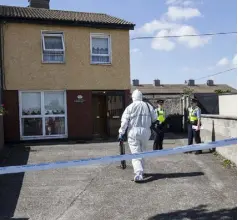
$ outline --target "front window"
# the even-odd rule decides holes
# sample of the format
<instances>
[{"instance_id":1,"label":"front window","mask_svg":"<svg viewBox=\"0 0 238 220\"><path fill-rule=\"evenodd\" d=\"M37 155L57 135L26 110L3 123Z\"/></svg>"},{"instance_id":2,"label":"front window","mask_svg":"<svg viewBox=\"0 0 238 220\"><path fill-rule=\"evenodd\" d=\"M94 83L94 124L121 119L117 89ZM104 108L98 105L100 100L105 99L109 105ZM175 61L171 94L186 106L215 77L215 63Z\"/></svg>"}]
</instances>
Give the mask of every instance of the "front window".
<instances>
[{"instance_id":1,"label":"front window","mask_svg":"<svg viewBox=\"0 0 238 220\"><path fill-rule=\"evenodd\" d=\"M63 33L58 33L42 32L42 48L43 52L42 57L42 61L45 63L63 63L65 60L65 49Z\"/></svg>"},{"instance_id":2,"label":"front window","mask_svg":"<svg viewBox=\"0 0 238 220\"><path fill-rule=\"evenodd\" d=\"M65 110L66 106L65 105L64 92L45 92L44 95L44 103L45 123L45 134L48 135L61 135L65 134Z\"/></svg>"},{"instance_id":3,"label":"front window","mask_svg":"<svg viewBox=\"0 0 238 220\"><path fill-rule=\"evenodd\" d=\"M41 113L42 115L41 106L41 93L39 92L33 92L29 93L24 91L21 95L21 107L20 111L21 119L21 124L22 136L27 136L25 137L34 136L38 136L43 135L43 129L42 120Z\"/></svg>"},{"instance_id":4,"label":"front window","mask_svg":"<svg viewBox=\"0 0 238 220\"><path fill-rule=\"evenodd\" d=\"M91 37L91 63L94 64L110 64L111 62L111 51L110 36L108 35L96 34L92 34Z\"/></svg>"},{"instance_id":5,"label":"front window","mask_svg":"<svg viewBox=\"0 0 238 220\"><path fill-rule=\"evenodd\" d=\"M40 91L32 92L25 91L19 93L20 97L19 102L20 100L20 116L21 118L20 123L21 139L30 139L52 137L64 137L67 135L66 118L66 95L64 91L43 91L45 92Z\"/></svg>"}]
</instances>

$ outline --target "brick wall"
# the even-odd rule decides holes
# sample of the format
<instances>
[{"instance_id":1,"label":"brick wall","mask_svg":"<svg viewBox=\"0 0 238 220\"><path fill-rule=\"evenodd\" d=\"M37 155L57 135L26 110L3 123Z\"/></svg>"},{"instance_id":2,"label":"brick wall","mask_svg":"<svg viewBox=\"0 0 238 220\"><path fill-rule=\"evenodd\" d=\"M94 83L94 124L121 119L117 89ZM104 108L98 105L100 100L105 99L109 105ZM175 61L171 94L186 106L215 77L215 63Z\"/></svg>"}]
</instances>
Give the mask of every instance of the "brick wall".
<instances>
[{"instance_id":1,"label":"brick wall","mask_svg":"<svg viewBox=\"0 0 238 220\"><path fill-rule=\"evenodd\" d=\"M19 142L20 140L20 135L19 116L19 110L18 91L16 90L4 90L3 95L3 102L5 106L7 113L4 117L4 130L5 142Z\"/></svg>"}]
</instances>

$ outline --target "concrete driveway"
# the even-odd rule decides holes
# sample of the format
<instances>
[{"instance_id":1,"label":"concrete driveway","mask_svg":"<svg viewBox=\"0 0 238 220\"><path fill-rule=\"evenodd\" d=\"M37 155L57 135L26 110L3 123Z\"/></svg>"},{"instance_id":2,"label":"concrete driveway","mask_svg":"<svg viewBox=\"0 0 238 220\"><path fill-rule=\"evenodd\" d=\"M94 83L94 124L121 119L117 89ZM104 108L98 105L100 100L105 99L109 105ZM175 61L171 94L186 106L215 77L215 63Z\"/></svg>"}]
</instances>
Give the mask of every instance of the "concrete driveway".
<instances>
[{"instance_id":1,"label":"concrete driveway","mask_svg":"<svg viewBox=\"0 0 238 220\"><path fill-rule=\"evenodd\" d=\"M133 173L130 161L126 170L117 169L118 163L114 164L77 167L44 171L30 172L23 174L0 175L0 219L31 220L117 220L125 219L136 220L152 220L157 219L161 220L204 219L236 219L237 197L237 181L236 168L224 168L219 158L207 153L199 156L180 154L146 160L148 177L143 185L132 182ZM113 143L94 144L52 145L13 148L10 156L4 165L11 165L75 159L118 154L118 143ZM165 141L165 147L169 148L184 144L184 140L174 137ZM153 143L150 141L150 150Z\"/></svg>"}]
</instances>

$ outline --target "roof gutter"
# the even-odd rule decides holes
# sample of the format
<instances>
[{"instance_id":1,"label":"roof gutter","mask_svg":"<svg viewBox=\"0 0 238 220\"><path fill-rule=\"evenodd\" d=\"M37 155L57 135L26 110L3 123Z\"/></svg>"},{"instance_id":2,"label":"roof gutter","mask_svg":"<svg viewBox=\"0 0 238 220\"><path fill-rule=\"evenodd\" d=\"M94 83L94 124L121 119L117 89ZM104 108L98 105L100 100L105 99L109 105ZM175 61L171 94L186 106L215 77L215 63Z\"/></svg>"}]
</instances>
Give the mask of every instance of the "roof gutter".
<instances>
[{"instance_id":1,"label":"roof gutter","mask_svg":"<svg viewBox=\"0 0 238 220\"><path fill-rule=\"evenodd\" d=\"M4 19L9 22L16 23L22 23L35 24L54 25L74 26L81 27L87 27L103 29L115 29L130 30L134 30L135 26L135 24L119 24L94 22L76 21L66 20L40 19L29 18L13 17L0 16L0 19Z\"/></svg>"}]
</instances>

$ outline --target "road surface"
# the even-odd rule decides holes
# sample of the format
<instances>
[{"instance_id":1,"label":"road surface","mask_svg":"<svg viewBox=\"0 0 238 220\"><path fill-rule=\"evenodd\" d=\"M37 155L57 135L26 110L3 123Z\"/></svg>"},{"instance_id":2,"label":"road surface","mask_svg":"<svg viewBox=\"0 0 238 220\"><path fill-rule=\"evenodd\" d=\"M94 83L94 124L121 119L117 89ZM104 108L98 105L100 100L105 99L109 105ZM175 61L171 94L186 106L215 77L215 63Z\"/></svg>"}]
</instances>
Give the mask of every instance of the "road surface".
<instances>
[{"instance_id":1,"label":"road surface","mask_svg":"<svg viewBox=\"0 0 238 220\"><path fill-rule=\"evenodd\" d=\"M216 219L236 219L236 208L237 183L236 168L224 168L220 159L209 153L199 155L188 155L182 154L146 159L147 165L146 171L149 175L143 184L137 184L131 181L134 175L130 161L126 170L117 169L118 164L96 165L84 167L74 167L70 168L5 175L0 175L0 219L31 220L119 220L152 220L157 219L161 220ZM92 143L90 144L77 144L43 145L13 148L4 165L26 164L64 160L69 160L119 154L118 143ZM169 148L184 145L184 139L173 137L165 140L165 148ZM150 142L148 149L152 149L152 142Z\"/></svg>"}]
</instances>

